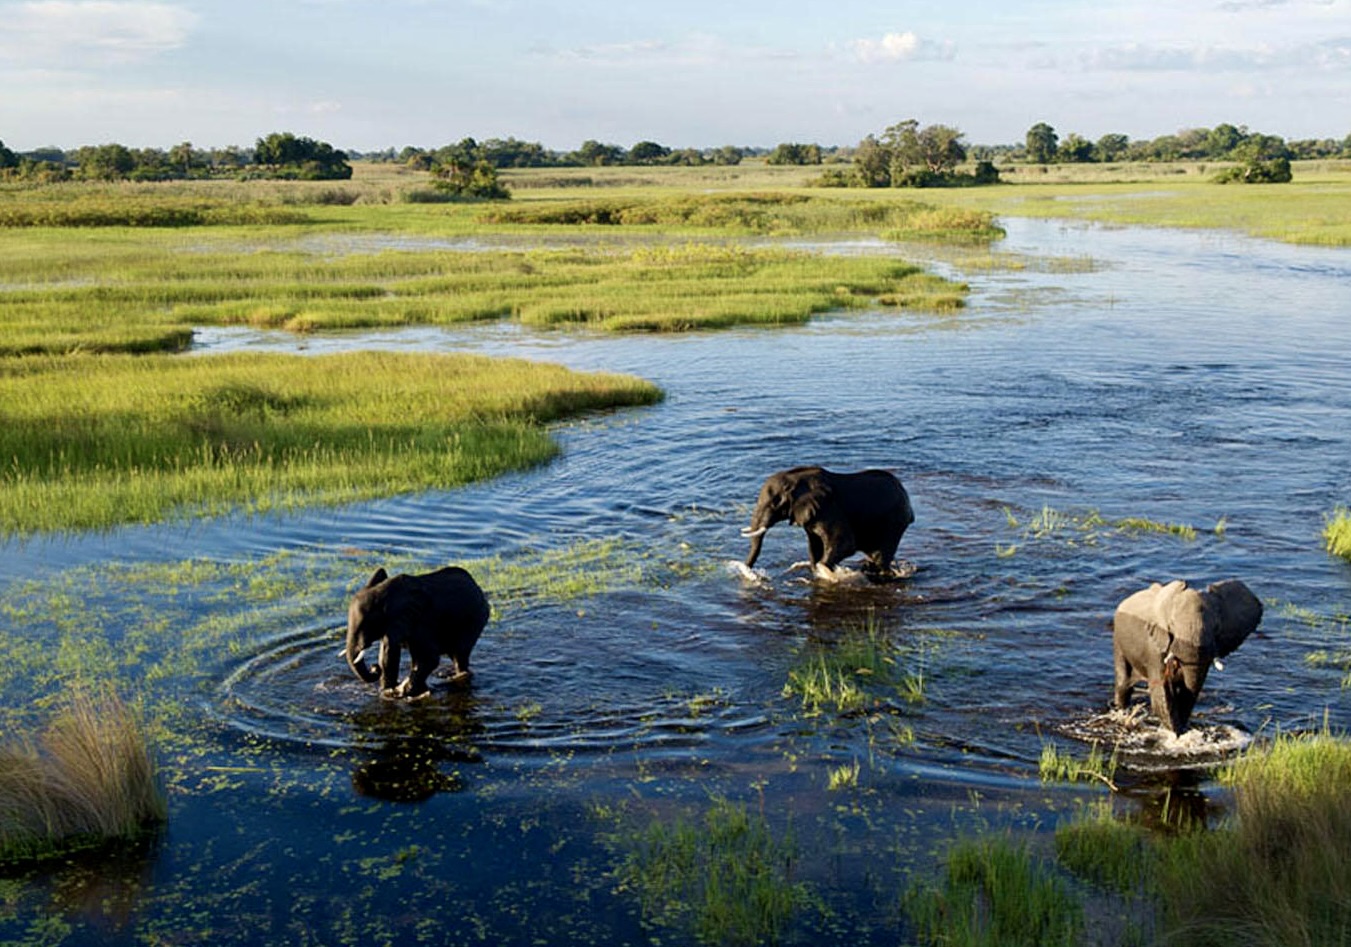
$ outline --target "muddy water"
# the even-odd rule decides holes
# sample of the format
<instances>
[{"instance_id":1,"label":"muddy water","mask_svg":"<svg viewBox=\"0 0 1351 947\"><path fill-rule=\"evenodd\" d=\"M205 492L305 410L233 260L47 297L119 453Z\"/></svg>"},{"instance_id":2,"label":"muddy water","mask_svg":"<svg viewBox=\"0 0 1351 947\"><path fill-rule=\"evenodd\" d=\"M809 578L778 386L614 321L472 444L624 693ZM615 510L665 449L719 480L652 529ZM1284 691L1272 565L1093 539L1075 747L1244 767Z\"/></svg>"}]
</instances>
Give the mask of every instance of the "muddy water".
<instances>
[{"instance_id":1,"label":"muddy water","mask_svg":"<svg viewBox=\"0 0 1351 947\"><path fill-rule=\"evenodd\" d=\"M1347 676L1351 567L1321 551L1323 515L1351 500L1351 390L1344 384L1351 334L1351 255L1220 236L1012 221L1002 249L1093 264L973 274L970 309L956 316L878 313L823 317L805 328L660 338L592 338L495 326L321 339L222 331L201 334L200 350L328 350L358 346L511 354L643 375L667 390L663 405L561 428L564 455L549 467L476 487L299 515L120 531L107 537L14 543L0 549L0 583L68 575L109 562L254 561L280 552L324 564L318 606L302 619L284 609L244 614L246 647L204 657L177 691L172 669L143 684L181 697L193 748L171 757L172 819L118 918L61 903L76 929L130 944L148 931L200 932L196 903L244 920L210 922L215 943L271 943L310 929L322 943L382 935L462 944L535 935L607 943L644 939L640 907L612 874L628 850L622 841L653 819L697 818L714 794L747 804L797 841L794 880L808 884L830 910L799 910L783 940L806 943L828 931L861 943L892 943L905 930L895 898L957 832L1009 826L1042 832L1102 786L1049 790L1037 782L1037 759L1047 741L1082 756L1092 740L1124 744L1123 800L1148 812L1165 790L1181 790L1201 814L1224 808L1207 767L1263 732L1351 724ZM411 707L380 702L336 657L346 594L364 574L387 562L493 562L502 598L475 655L475 681ZM1110 615L1118 600L1151 580L1243 578L1268 605L1262 628L1209 679L1188 737L1169 741L1147 722L1102 716L1111 694ZM894 469L910 490L917 518L898 551L914 574L890 584L808 582L802 531L783 523L768 535L755 577L737 570L751 501L767 472L801 463ZM864 713L809 713L785 685L813 658L868 630L884 639L923 698L879 686ZM553 594L531 587L551 573L603 572L592 592ZM1194 538L1118 526L1126 518L1194 527ZM858 786L828 791L830 770L859 761ZM40 898L30 892L0 928L25 929ZM209 597L191 619L237 612ZM889 252L856 240L826 252Z\"/></svg>"}]
</instances>

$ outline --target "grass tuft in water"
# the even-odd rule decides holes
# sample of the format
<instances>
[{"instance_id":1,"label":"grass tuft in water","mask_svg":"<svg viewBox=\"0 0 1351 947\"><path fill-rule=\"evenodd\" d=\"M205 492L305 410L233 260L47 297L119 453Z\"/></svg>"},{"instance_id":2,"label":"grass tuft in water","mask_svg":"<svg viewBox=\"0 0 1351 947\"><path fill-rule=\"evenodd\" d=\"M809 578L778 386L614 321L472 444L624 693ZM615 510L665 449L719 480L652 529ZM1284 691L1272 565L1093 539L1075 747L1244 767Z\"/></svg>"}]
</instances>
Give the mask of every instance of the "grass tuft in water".
<instances>
[{"instance_id":1,"label":"grass tuft in water","mask_svg":"<svg viewBox=\"0 0 1351 947\"><path fill-rule=\"evenodd\" d=\"M1039 764L1041 782L1070 782L1098 780L1113 788L1113 779L1117 764L1115 753L1106 757L1097 743L1093 744L1086 758L1081 760L1060 751L1054 743L1045 743L1042 748Z\"/></svg>"},{"instance_id":2,"label":"grass tuft in water","mask_svg":"<svg viewBox=\"0 0 1351 947\"><path fill-rule=\"evenodd\" d=\"M20 740L0 748L0 861L38 860L58 856L72 848L98 845L108 840L133 838L167 818L167 805L141 720L110 688L95 692L77 691L62 706L36 742Z\"/></svg>"},{"instance_id":3,"label":"grass tuft in water","mask_svg":"<svg viewBox=\"0 0 1351 947\"><path fill-rule=\"evenodd\" d=\"M938 884L912 886L904 902L921 943L957 947L1040 947L1077 944L1083 925L1083 907L1056 872L1031 854L1025 846L997 836L957 843L947 855L944 876Z\"/></svg>"},{"instance_id":4,"label":"grass tuft in water","mask_svg":"<svg viewBox=\"0 0 1351 947\"><path fill-rule=\"evenodd\" d=\"M640 836L620 842L630 850L617 872L620 890L638 895L645 925L688 932L701 944L745 945L777 942L796 912L811 901L806 886L791 879L796 849L791 838L775 838L764 818L750 815L745 806L715 797L699 824L678 820L672 825L656 821Z\"/></svg>"},{"instance_id":5,"label":"grass tuft in water","mask_svg":"<svg viewBox=\"0 0 1351 947\"><path fill-rule=\"evenodd\" d=\"M925 697L924 648L923 643L901 649L891 643L874 614L870 612L862 625L846 631L839 641L821 645L812 656L790 672L783 691L785 697L798 697L808 715L817 715L829 709L841 714L855 713L884 702L886 698L878 693L888 691L909 704L923 703ZM912 653L916 658L914 667L902 667L902 659Z\"/></svg>"},{"instance_id":6,"label":"grass tuft in water","mask_svg":"<svg viewBox=\"0 0 1351 947\"><path fill-rule=\"evenodd\" d=\"M1323 533L1326 548L1329 553L1351 561L1351 509L1339 506L1327 520Z\"/></svg>"}]
</instances>

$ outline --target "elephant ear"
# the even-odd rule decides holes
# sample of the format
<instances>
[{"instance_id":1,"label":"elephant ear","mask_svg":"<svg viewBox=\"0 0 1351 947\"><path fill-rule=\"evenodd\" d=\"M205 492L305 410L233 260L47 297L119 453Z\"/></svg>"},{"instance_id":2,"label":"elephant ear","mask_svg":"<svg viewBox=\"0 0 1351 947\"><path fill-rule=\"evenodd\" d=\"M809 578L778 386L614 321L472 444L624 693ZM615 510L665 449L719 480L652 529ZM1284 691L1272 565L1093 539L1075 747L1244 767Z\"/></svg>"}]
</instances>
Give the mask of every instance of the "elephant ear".
<instances>
[{"instance_id":1,"label":"elephant ear","mask_svg":"<svg viewBox=\"0 0 1351 947\"><path fill-rule=\"evenodd\" d=\"M830 487L820 480L803 478L792 489L790 514L793 524L804 526L818 518L828 502L832 492Z\"/></svg>"},{"instance_id":2,"label":"elephant ear","mask_svg":"<svg viewBox=\"0 0 1351 947\"><path fill-rule=\"evenodd\" d=\"M1231 579L1211 584L1206 592L1216 606L1217 620L1213 640L1215 656L1223 658L1240 646L1259 624L1263 614L1263 604L1241 581Z\"/></svg>"},{"instance_id":3,"label":"elephant ear","mask_svg":"<svg viewBox=\"0 0 1351 947\"><path fill-rule=\"evenodd\" d=\"M370 588L385 582L388 578L388 574L384 567L379 567L372 576L364 588Z\"/></svg>"}]
</instances>

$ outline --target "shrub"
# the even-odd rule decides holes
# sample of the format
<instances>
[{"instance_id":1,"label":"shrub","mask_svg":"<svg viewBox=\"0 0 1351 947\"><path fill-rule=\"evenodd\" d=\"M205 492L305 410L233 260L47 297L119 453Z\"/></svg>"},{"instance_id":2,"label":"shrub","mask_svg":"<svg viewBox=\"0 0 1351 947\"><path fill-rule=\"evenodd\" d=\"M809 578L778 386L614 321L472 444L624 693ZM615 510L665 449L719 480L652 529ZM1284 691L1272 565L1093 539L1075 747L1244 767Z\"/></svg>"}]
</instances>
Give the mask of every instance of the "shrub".
<instances>
[{"instance_id":1,"label":"shrub","mask_svg":"<svg viewBox=\"0 0 1351 947\"><path fill-rule=\"evenodd\" d=\"M137 714L108 689L94 694L79 690L51 721L36 744L25 740L0 748L0 860L30 860L55 856L74 847L134 837L167 818L167 806L142 724Z\"/></svg>"},{"instance_id":2,"label":"shrub","mask_svg":"<svg viewBox=\"0 0 1351 947\"><path fill-rule=\"evenodd\" d=\"M1351 561L1351 509L1342 507L1337 509L1326 524L1323 533L1327 551L1333 554Z\"/></svg>"}]
</instances>

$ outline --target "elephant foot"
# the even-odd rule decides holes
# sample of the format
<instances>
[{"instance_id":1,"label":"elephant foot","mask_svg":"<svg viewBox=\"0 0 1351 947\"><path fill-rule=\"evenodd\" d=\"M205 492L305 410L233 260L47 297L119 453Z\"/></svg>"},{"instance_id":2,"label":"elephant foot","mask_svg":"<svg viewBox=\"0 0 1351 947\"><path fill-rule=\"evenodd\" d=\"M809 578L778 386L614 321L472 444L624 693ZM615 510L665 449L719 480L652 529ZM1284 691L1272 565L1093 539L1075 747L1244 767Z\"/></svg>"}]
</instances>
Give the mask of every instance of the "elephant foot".
<instances>
[{"instance_id":1,"label":"elephant foot","mask_svg":"<svg viewBox=\"0 0 1351 947\"><path fill-rule=\"evenodd\" d=\"M394 701L402 699L404 694L402 685L391 688L383 688L380 692L380 696L384 699Z\"/></svg>"},{"instance_id":2,"label":"elephant foot","mask_svg":"<svg viewBox=\"0 0 1351 947\"><path fill-rule=\"evenodd\" d=\"M472 672L467 669L462 671L457 671L449 675L444 679L451 684L458 684L467 683L472 677Z\"/></svg>"},{"instance_id":3,"label":"elephant foot","mask_svg":"<svg viewBox=\"0 0 1351 947\"><path fill-rule=\"evenodd\" d=\"M411 702L424 700L431 696L431 690L425 688L419 692L406 694L406 699Z\"/></svg>"}]
</instances>

